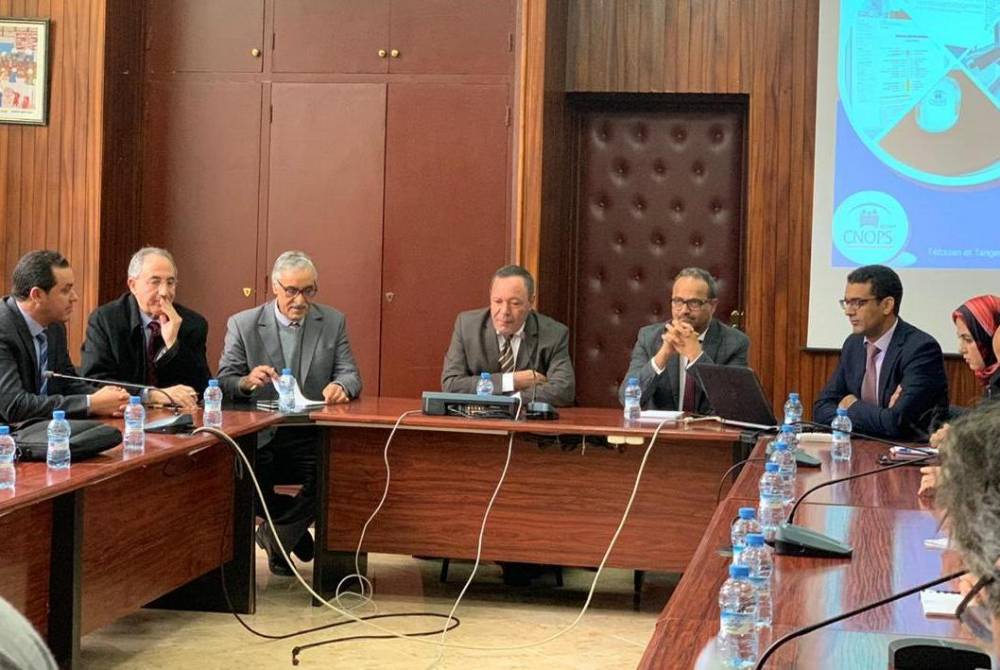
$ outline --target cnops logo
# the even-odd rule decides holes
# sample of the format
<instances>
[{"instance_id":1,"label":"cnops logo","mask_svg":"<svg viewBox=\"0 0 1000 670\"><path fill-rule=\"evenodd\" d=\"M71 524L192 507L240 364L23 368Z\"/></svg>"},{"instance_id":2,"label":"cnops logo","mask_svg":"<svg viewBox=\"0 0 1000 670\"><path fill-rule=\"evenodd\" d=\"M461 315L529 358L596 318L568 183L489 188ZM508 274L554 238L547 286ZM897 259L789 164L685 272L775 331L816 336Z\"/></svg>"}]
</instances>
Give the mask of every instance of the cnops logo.
<instances>
[{"instance_id":1,"label":"cnops logo","mask_svg":"<svg viewBox=\"0 0 1000 670\"><path fill-rule=\"evenodd\" d=\"M877 191L864 191L853 194L841 203L834 214L833 242L836 249L851 262L864 265L890 262L902 251L909 237L908 217L901 204L890 195Z\"/></svg>"}]
</instances>

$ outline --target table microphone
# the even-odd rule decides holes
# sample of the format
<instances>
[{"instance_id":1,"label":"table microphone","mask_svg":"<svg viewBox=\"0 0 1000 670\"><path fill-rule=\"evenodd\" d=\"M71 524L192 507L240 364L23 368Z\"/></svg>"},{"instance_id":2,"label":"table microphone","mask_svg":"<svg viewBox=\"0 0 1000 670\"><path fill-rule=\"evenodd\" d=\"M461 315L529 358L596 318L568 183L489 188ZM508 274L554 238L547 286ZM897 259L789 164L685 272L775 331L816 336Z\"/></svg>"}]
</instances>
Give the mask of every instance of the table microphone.
<instances>
[{"instance_id":1,"label":"table microphone","mask_svg":"<svg viewBox=\"0 0 1000 670\"><path fill-rule=\"evenodd\" d=\"M525 408L525 418L529 420L553 420L558 419L559 414L550 403L542 402L536 402L537 383L533 383L532 388L531 400ZM540 351L536 344L535 358L532 369L533 377L533 382L538 366Z\"/></svg>"},{"instance_id":2,"label":"table microphone","mask_svg":"<svg viewBox=\"0 0 1000 670\"><path fill-rule=\"evenodd\" d=\"M963 576L967 571L961 570L915 586L882 599L866 604L854 609L810 625L799 628L787 634L776 640L764 651L753 670L762 670L767 660L782 646L789 641L829 625L895 601L937 585Z\"/></svg>"},{"instance_id":3,"label":"table microphone","mask_svg":"<svg viewBox=\"0 0 1000 670\"><path fill-rule=\"evenodd\" d=\"M43 372L43 376L50 379L57 378L81 381L103 386L118 386L135 389L160 392L169 399L174 416L150 422L146 424L144 432L157 433L171 433L190 432L194 425L193 419L191 414L180 412L180 406L164 389L151 385L70 375L47 370Z\"/></svg>"}]
</instances>

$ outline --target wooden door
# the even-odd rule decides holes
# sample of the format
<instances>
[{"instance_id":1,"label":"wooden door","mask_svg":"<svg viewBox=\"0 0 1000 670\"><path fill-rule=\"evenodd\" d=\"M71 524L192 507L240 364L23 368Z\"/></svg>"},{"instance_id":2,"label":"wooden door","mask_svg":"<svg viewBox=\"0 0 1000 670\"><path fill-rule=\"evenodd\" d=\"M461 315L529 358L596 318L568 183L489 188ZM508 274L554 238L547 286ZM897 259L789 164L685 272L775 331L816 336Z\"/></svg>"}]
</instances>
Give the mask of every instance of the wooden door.
<instances>
[{"instance_id":1,"label":"wooden door","mask_svg":"<svg viewBox=\"0 0 1000 670\"><path fill-rule=\"evenodd\" d=\"M351 343L367 395L377 395L379 384L379 357L386 88L384 84L286 84L273 84L267 241L268 270L279 253L291 249L303 249L313 258L319 273L319 302L335 307L347 315Z\"/></svg>"},{"instance_id":2,"label":"wooden door","mask_svg":"<svg viewBox=\"0 0 1000 670\"><path fill-rule=\"evenodd\" d=\"M332 73L386 73L388 68L388 55L379 55L379 50L389 51L389 0L275 0L274 46L272 68L273 72Z\"/></svg>"},{"instance_id":3,"label":"wooden door","mask_svg":"<svg viewBox=\"0 0 1000 670\"><path fill-rule=\"evenodd\" d=\"M148 0L147 7L146 63L150 72L215 72L258 73L262 71L264 44L264 0Z\"/></svg>"},{"instance_id":4,"label":"wooden door","mask_svg":"<svg viewBox=\"0 0 1000 670\"><path fill-rule=\"evenodd\" d=\"M398 51L398 56L390 57L390 72L397 74L508 74L513 71L515 4L513 0L392 0L389 33L391 48Z\"/></svg>"},{"instance_id":5,"label":"wooden door","mask_svg":"<svg viewBox=\"0 0 1000 670\"><path fill-rule=\"evenodd\" d=\"M381 354L381 396L416 396L422 391L440 389L441 366L457 312L488 304L488 287L491 274L505 262L509 238L508 217L509 129L506 124L508 87L504 85L439 84L389 84L387 118L385 222L383 253L383 297Z\"/></svg>"},{"instance_id":6,"label":"wooden door","mask_svg":"<svg viewBox=\"0 0 1000 670\"><path fill-rule=\"evenodd\" d=\"M253 288L256 258L260 158L261 86L256 83L177 81L147 81L144 127L143 174L141 214L141 243L162 246L171 251L178 265L178 301L202 314L209 322L208 360L211 370L217 370L228 316L254 305Z\"/></svg>"}]
</instances>

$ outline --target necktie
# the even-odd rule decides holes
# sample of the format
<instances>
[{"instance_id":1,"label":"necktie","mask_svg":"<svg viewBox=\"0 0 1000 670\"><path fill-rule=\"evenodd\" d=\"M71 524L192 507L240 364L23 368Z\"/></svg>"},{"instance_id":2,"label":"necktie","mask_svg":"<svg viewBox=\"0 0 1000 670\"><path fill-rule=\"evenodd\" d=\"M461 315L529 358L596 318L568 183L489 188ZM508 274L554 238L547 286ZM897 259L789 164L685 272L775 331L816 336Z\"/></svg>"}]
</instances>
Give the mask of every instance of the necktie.
<instances>
[{"instance_id":1,"label":"necktie","mask_svg":"<svg viewBox=\"0 0 1000 670\"><path fill-rule=\"evenodd\" d=\"M861 401L876 405L878 404L877 389L877 371L875 359L880 351L878 347L870 343L867 346L867 356L865 372L861 392Z\"/></svg>"},{"instance_id":2,"label":"necktie","mask_svg":"<svg viewBox=\"0 0 1000 670\"><path fill-rule=\"evenodd\" d=\"M47 336L44 331L35 336L38 343L38 386L40 395L47 395L48 378L43 375L48 368Z\"/></svg>"},{"instance_id":3,"label":"necktie","mask_svg":"<svg viewBox=\"0 0 1000 670\"><path fill-rule=\"evenodd\" d=\"M509 337L501 336L502 341L499 362L500 372L503 373L513 372L514 368L514 357Z\"/></svg>"},{"instance_id":4,"label":"necktie","mask_svg":"<svg viewBox=\"0 0 1000 670\"><path fill-rule=\"evenodd\" d=\"M153 320L147 326L149 334L146 351L146 384L153 386L158 386L155 363L156 357L164 345L164 341L161 334L161 326L159 321Z\"/></svg>"},{"instance_id":5,"label":"necktie","mask_svg":"<svg viewBox=\"0 0 1000 670\"><path fill-rule=\"evenodd\" d=\"M696 411L696 404L695 400L696 384L694 376L689 369L685 376L685 381L682 410L688 412L692 413Z\"/></svg>"}]
</instances>

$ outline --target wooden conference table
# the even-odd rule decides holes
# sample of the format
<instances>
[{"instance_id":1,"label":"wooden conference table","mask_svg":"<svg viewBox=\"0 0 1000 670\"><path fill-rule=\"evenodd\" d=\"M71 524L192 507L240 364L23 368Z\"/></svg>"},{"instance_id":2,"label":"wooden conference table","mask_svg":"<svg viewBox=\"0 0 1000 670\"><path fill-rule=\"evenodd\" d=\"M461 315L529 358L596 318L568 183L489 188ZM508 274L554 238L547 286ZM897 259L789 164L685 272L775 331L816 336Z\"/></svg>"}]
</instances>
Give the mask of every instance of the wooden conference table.
<instances>
[{"instance_id":1,"label":"wooden conference table","mask_svg":"<svg viewBox=\"0 0 1000 670\"><path fill-rule=\"evenodd\" d=\"M565 408L554 421L508 421L413 414L405 417L390 446L391 485L386 502L365 535L362 551L473 559L484 511L504 467L510 431L515 435L509 469L489 518L482 559L580 566L598 566L624 510L654 424L625 425L619 409ZM684 427L664 427L650 455L631 513L608 563L610 567L681 572L687 566L713 514L719 477L741 456L740 432L706 422ZM318 591L329 595L342 577L354 571L354 556L361 529L381 498L386 477L382 454L391 428L402 413L421 408L419 399L365 398L349 404L327 407L310 415L315 422L326 427L327 448L321 450L320 501L314 581ZM629 437L639 444L606 445L605 436Z\"/></svg>"},{"instance_id":2,"label":"wooden conference table","mask_svg":"<svg viewBox=\"0 0 1000 670\"><path fill-rule=\"evenodd\" d=\"M761 642L761 652L773 640L800 627L828 618L942 575L941 552L923 547L926 539L939 537L938 518L916 494L920 478L918 467L905 467L828 487L810 495L797 512L794 522L852 544L854 552L852 559L824 559L775 556L774 629ZM718 668L714 642L719 624L717 596L729 568L729 529L739 507L756 505L761 462L752 462L743 470L728 495L716 511L692 561L662 613L639 667L644 668ZM972 640L955 619L925 618L918 596L914 595L843 621L790 642L768 661L767 668L888 668L888 643L893 639L912 636ZM806 450L823 459L822 470L800 469L796 496L821 481L878 467L877 457L888 448L871 442L855 442L855 455L850 465L830 467L829 446L803 445ZM763 457L764 440L755 447L752 457Z\"/></svg>"},{"instance_id":3,"label":"wooden conference table","mask_svg":"<svg viewBox=\"0 0 1000 670\"><path fill-rule=\"evenodd\" d=\"M0 492L0 594L21 611L44 636L61 667L79 665L79 637L149 603L162 607L229 611L221 591L220 567L224 568L229 593L238 612L251 613L254 608L253 487L248 477L234 478L234 454L213 435L146 435L145 452L126 456L121 445L60 472L49 472L45 463L18 463L16 489ZM223 427L252 459L257 431L282 420L277 414L226 411ZM195 424L201 425L201 412L195 412Z\"/></svg>"}]
</instances>

